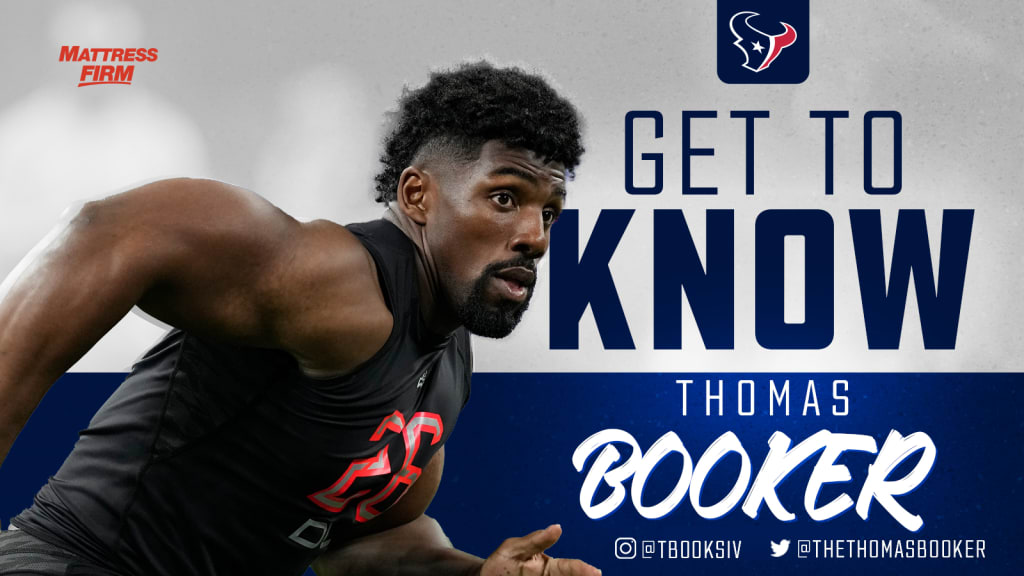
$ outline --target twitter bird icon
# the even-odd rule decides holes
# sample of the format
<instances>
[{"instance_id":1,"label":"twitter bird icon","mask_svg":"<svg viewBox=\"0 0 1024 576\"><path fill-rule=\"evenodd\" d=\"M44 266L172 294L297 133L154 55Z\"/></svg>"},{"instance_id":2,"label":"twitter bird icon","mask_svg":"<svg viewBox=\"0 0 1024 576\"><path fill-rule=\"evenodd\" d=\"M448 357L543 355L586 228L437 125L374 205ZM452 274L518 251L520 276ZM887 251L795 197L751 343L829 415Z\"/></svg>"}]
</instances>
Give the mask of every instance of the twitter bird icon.
<instances>
[{"instance_id":1,"label":"twitter bird icon","mask_svg":"<svg viewBox=\"0 0 1024 576\"><path fill-rule=\"evenodd\" d=\"M781 557L785 555L788 551L790 542L789 540L784 539L777 543L771 540L772 557Z\"/></svg>"}]
</instances>

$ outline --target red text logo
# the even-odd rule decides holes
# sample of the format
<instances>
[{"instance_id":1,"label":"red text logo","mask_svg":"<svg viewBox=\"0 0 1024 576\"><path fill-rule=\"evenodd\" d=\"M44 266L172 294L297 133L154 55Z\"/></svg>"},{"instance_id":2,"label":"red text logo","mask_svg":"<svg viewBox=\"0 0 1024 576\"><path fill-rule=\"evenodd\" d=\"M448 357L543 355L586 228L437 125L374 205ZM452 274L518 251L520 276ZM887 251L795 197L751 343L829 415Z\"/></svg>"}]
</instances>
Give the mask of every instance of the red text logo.
<instances>
[{"instance_id":1,"label":"red text logo","mask_svg":"<svg viewBox=\"0 0 1024 576\"><path fill-rule=\"evenodd\" d=\"M85 62L82 67L78 87L106 84L112 84L131 85L135 70L135 63L144 62L155 62L158 57L158 48L92 48L65 45L60 48L59 62ZM124 64L128 62L133 64Z\"/></svg>"}]
</instances>

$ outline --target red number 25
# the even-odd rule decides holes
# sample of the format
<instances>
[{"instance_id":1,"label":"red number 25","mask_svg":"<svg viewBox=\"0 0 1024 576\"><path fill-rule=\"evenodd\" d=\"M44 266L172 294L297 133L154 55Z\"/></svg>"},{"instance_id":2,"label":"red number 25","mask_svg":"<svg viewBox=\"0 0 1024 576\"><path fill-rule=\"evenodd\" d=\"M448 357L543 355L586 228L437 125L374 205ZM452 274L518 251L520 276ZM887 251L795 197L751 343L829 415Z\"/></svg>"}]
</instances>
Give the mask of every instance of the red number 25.
<instances>
[{"instance_id":1,"label":"red number 25","mask_svg":"<svg viewBox=\"0 0 1024 576\"><path fill-rule=\"evenodd\" d=\"M400 412L396 411L381 422L369 441L378 442L386 432L400 433L404 441L406 454L401 468L381 491L374 495L364 498L370 491L366 489L347 494L357 478L385 475L392 472L387 445L381 448L375 456L353 461L335 483L325 489L309 495L309 499L322 508L335 513L340 512L353 500L358 500L355 518L356 522L366 522L381 514L374 506L392 495L400 485L406 485L402 492L420 476L422 469L412 464L421 444L421 434L426 433L431 434L430 446L436 444L442 439L443 425L440 415L427 412L416 412L407 423Z\"/></svg>"}]
</instances>

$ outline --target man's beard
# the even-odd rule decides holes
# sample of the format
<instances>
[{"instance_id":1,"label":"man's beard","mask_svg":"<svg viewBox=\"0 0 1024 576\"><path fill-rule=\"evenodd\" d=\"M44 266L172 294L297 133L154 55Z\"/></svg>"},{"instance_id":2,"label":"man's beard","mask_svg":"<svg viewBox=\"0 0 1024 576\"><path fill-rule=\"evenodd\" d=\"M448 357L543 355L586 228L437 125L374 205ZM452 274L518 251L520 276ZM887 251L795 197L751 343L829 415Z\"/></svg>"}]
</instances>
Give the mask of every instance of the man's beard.
<instances>
[{"instance_id":1,"label":"man's beard","mask_svg":"<svg viewBox=\"0 0 1024 576\"><path fill-rule=\"evenodd\" d=\"M496 303L491 303L486 300L485 293L496 272L512 267L523 267L535 271L535 260L524 258L490 264L473 284L468 296L455 303L455 310L461 322L471 333L481 336L493 338L502 338L509 335L518 324L527 308L533 292L533 286L527 286L527 297L521 302L511 300L501 299Z\"/></svg>"}]
</instances>

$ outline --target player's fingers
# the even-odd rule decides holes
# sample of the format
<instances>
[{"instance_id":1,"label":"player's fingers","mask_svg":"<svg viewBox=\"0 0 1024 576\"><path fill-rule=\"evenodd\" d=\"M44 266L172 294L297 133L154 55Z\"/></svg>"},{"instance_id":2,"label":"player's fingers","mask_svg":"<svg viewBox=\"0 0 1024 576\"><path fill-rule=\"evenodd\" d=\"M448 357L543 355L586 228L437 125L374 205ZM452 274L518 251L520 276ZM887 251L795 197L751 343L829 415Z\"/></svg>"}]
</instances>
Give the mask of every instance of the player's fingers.
<instances>
[{"instance_id":1,"label":"player's fingers","mask_svg":"<svg viewBox=\"0 0 1024 576\"><path fill-rule=\"evenodd\" d=\"M600 576L602 571L580 560L572 559L553 558L547 564L544 576Z\"/></svg>"},{"instance_id":2,"label":"player's fingers","mask_svg":"<svg viewBox=\"0 0 1024 576\"><path fill-rule=\"evenodd\" d=\"M533 556L542 552L554 544L559 538L561 534L561 529L560 525L554 524L544 529L533 532L521 538L510 538L503 543L500 548L504 553L510 557L517 558L528 558Z\"/></svg>"}]
</instances>

